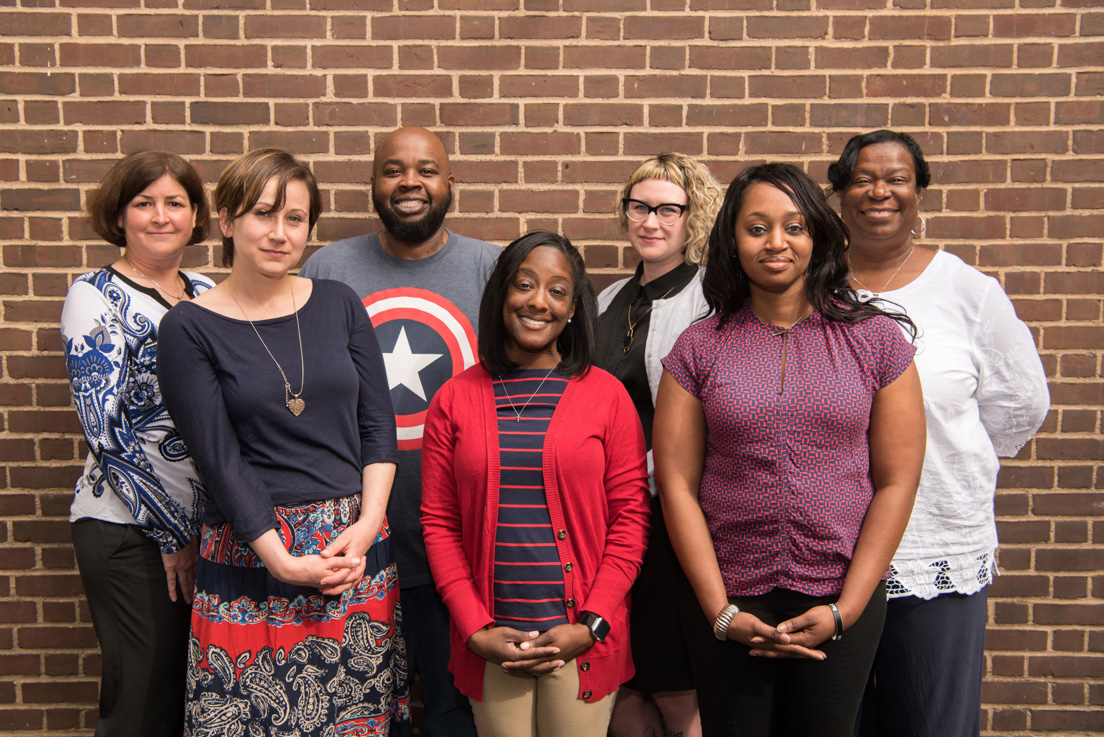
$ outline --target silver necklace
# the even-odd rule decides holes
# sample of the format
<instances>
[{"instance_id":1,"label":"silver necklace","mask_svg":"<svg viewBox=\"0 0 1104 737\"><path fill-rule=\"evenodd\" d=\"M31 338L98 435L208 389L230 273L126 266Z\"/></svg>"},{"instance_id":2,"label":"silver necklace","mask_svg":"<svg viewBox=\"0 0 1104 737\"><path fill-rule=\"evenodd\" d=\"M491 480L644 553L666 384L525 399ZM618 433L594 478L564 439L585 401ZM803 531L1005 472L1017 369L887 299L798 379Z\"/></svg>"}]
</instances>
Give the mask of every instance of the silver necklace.
<instances>
[{"instance_id":1,"label":"silver necklace","mask_svg":"<svg viewBox=\"0 0 1104 737\"><path fill-rule=\"evenodd\" d=\"M909 260L915 249L915 245L913 245L908 254L895 271L882 287L881 290L873 291L869 289L860 281L851 267L849 255L847 257L847 261L849 269L849 275L860 287L856 292L856 296L860 302L867 302L874 298L879 297L881 293L887 290L890 284Z\"/></svg>"},{"instance_id":2,"label":"silver necklace","mask_svg":"<svg viewBox=\"0 0 1104 737\"><path fill-rule=\"evenodd\" d=\"M294 416L298 416L305 410L305 402L301 397L305 384L305 370L304 355L301 338L301 332L295 299L293 284L291 290L291 296L296 322L301 362L301 386L299 392L295 393L291 391L290 384L283 369L261 336L255 325L248 317L232 288L226 284L235 302L245 318L249 323L268 354L277 366L283 380L285 388L285 404Z\"/></svg>"},{"instance_id":3,"label":"silver necklace","mask_svg":"<svg viewBox=\"0 0 1104 737\"><path fill-rule=\"evenodd\" d=\"M497 378L502 389L505 397L509 403L511 408L516 416L516 422L520 422L522 414L526 408L542 387L546 380L550 377L552 373L556 371L556 367L553 367L541 381L522 407L519 411L514 404L508 392L504 381L502 377Z\"/></svg>"},{"instance_id":4,"label":"silver necklace","mask_svg":"<svg viewBox=\"0 0 1104 737\"><path fill-rule=\"evenodd\" d=\"M135 267L133 263L124 255L124 259L134 272L143 278L153 283L157 290L177 301L182 300L187 289L182 289L181 294L178 296L172 294L161 286L156 280L146 275Z\"/></svg>"}]
</instances>

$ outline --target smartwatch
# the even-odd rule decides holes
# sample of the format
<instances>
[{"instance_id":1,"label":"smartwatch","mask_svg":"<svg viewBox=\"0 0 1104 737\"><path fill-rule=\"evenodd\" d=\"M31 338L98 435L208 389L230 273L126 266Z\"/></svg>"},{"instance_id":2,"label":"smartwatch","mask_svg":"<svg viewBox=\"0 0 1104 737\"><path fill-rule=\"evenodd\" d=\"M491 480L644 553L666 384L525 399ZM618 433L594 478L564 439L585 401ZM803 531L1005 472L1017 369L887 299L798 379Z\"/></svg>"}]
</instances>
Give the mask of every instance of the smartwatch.
<instances>
[{"instance_id":1,"label":"smartwatch","mask_svg":"<svg viewBox=\"0 0 1104 737\"><path fill-rule=\"evenodd\" d=\"M603 642L610 632L610 625L605 619L592 612L586 611L581 613L579 622L588 628L591 634L597 642Z\"/></svg>"}]
</instances>

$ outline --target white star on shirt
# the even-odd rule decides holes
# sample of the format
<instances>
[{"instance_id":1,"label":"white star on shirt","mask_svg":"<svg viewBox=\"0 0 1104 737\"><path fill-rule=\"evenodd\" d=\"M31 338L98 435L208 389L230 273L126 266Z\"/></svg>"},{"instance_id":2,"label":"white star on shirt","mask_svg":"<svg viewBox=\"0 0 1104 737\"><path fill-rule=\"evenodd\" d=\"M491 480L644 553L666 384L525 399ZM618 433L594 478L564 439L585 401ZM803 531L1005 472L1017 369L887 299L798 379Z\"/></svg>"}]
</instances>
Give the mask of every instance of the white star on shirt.
<instances>
[{"instance_id":1,"label":"white star on shirt","mask_svg":"<svg viewBox=\"0 0 1104 737\"><path fill-rule=\"evenodd\" d=\"M404 327L400 331L392 353L383 353L390 390L401 385L406 387L423 400L428 401L420 378L420 371L440 358L444 354L416 354L412 352Z\"/></svg>"}]
</instances>

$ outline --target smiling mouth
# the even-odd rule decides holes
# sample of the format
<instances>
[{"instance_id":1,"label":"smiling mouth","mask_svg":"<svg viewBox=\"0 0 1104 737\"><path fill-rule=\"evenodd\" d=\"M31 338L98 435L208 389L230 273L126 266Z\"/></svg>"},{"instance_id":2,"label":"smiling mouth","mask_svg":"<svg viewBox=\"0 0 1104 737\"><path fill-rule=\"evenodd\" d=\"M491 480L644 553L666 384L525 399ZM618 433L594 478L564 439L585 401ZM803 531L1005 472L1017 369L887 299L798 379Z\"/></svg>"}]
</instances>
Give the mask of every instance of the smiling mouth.
<instances>
[{"instance_id":1,"label":"smiling mouth","mask_svg":"<svg viewBox=\"0 0 1104 737\"><path fill-rule=\"evenodd\" d=\"M391 204L393 210L401 214L416 214L429 206L429 201L422 199L403 199L401 200L393 200Z\"/></svg>"},{"instance_id":2,"label":"smiling mouth","mask_svg":"<svg viewBox=\"0 0 1104 737\"><path fill-rule=\"evenodd\" d=\"M519 319L522 323L536 327L543 327L551 321L543 319L527 316L519 316Z\"/></svg>"}]
</instances>

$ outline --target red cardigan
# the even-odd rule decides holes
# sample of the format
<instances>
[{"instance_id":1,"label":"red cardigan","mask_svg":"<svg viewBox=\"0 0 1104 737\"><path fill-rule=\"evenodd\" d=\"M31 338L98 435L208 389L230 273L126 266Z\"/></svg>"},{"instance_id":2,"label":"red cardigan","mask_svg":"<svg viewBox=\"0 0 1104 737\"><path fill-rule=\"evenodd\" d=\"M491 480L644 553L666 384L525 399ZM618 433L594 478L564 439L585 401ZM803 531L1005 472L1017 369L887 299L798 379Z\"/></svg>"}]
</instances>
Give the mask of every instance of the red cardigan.
<instances>
[{"instance_id":1,"label":"red cardigan","mask_svg":"<svg viewBox=\"0 0 1104 737\"><path fill-rule=\"evenodd\" d=\"M592 367L586 375L569 381L548 427L542 457L546 495L564 577L566 613L570 622L576 623L582 611L592 611L611 623L610 635L577 657L581 698L592 703L611 693L633 675L628 633L629 590L637 575L647 545L649 505L645 448L638 414L621 383L605 371ZM461 693L482 701L485 661L465 645L472 633L493 624L493 553L499 502L499 449L492 376L479 364L450 379L436 394L427 413L422 448L422 520L427 553L434 581L451 615L451 648L449 668Z\"/></svg>"}]
</instances>

